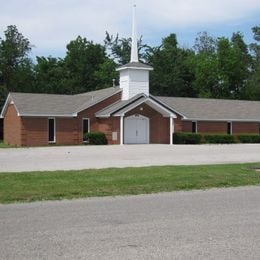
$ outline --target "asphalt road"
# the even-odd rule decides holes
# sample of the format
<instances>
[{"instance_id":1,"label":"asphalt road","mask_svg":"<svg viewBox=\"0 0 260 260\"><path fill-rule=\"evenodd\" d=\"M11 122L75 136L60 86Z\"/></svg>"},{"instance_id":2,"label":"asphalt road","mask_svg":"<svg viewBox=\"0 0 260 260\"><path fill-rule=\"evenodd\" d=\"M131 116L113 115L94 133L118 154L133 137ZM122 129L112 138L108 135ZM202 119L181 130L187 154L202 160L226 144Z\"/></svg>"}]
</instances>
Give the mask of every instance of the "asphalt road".
<instances>
[{"instance_id":1,"label":"asphalt road","mask_svg":"<svg viewBox=\"0 0 260 260\"><path fill-rule=\"evenodd\" d=\"M252 187L233 188L225 189L213 189L205 191L177 192L148 195L117 197L97 198L69 201L39 202L24 204L0 205L0 259L21 260L54 259L114 259L233 259L260 259L260 187Z\"/></svg>"},{"instance_id":2,"label":"asphalt road","mask_svg":"<svg viewBox=\"0 0 260 260\"><path fill-rule=\"evenodd\" d=\"M122 146L118 145L102 146L75 146L53 147L23 148L0 149L0 172L13 172L41 170L63 170L78 169L97 168L120 167L140 166L161 165L187 165L225 163L260 162L260 144L235 144L233 145L126 145Z\"/></svg>"}]
</instances>

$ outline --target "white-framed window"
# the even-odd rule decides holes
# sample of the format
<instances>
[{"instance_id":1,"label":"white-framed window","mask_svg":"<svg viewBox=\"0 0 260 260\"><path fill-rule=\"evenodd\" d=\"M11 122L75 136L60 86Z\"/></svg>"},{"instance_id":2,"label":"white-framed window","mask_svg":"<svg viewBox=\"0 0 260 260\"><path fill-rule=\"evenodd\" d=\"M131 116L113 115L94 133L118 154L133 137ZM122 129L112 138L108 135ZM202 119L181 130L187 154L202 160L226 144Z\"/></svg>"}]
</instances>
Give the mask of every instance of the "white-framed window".
<instances>
[{"instance_id":1,"label":"white-framed window","mask_svg":"<svg viewBox=\"0 0 260 260\"><path fill-rule=\"evenodd\" d=\"M56 122L55 118L48 118L48 142L51 143L55 143L56 141Z\"/></svg>"},{"instance_id":2,"label":"white-framed window","mask_svg":"<svg viewBox=\"0 0 260 260\"><path fill-rule=\"evenodd\" d=\"M87 141L85 137L85 134L89 132L90 132L90 119L88 118L83 118L82 121L82 130L83 138L83 142L86 142Z\"/></svg>"},{"instance_id":3,"label":"white-framed window","mask_svg":"<svg viewBox=\"0 0 260 260\"><path fill-rule=\"evenodd\" d=\"M197 121L192 121L192 133L197 133Z\"/></svg>"}]
</instances>

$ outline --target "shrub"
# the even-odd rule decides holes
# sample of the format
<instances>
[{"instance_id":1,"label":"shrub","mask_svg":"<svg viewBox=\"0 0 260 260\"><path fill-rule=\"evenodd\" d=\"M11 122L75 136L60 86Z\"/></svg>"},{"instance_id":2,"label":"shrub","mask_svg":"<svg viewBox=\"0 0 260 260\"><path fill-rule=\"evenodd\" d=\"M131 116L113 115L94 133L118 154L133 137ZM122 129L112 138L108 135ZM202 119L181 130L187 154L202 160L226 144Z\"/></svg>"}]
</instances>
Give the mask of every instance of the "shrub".
<instances>
[{"instance_id":1,"label":"shrub","mask_svg":"<svg viewBox=\"0 0 260 260\"><path fill-rule=\"evenodd\" d=\"M200 134L190 133L174 133L173 136L173 143L176 144L200 144L202 139L202 136Z\"/></svg>"},{"instance_id":2,"label":"shrub","mask_svg":"<svg viewBox=\"0 0 260 260\"><path fill-rule=\"evenodd\" d=\"M244 134L242 135L238 135L237 138L239 142L244 143L260 143L260 135L254 135L250 134L252 135L248 134L249 135Z\"/></svg>"},{"instance_id":3,"label":"shrub","mask_svg":"<svg viewBox=\"0 0 260 260\"><path fill-rule=\"evenodd\" d=\"M235 139L233 135L223 134L218 134L220 135L214 134L208 134L210 135L205 135L203 136L205 143L211 143L220 144L231 143L235 143Z\"/></svg>"},{"instance_id":4,"label":"shrub","mask_svg":"<svg viewBox=\"0 0 260 260\"><path fill-rule=\"evenodd\" d=\"M107 140L105 134L101 132L88 132L90 133L85 133L84 135L84 139L88 144L93 145L105 145L107 144Z\"/></svg>"}]
</instances>

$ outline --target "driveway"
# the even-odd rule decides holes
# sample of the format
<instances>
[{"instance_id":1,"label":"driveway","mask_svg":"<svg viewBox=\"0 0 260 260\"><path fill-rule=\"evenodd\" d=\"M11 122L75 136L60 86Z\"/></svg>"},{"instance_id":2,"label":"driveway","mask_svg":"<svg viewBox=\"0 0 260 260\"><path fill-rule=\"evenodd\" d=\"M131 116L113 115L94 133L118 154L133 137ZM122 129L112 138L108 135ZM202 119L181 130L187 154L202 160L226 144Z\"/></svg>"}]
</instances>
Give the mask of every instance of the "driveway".
<instances>
[{"instance_id":1,"label":"driveway","mask_svg":"<svg viewBox=\"0 0 260 260\"><path fill-rule=\"evenodd\" d=\"M87 259L91 260L106 259L120 260L129 259L236 259L260 259L260 186L224 189L213 189L204 191L177 192L146 195L118 197L96 198L68 201L41 202L26 204L0 205L0 259L10 260L67 259Z\"/></svg>"},{"instance_id":2,"label":"driveway","mask_svg":"<svg viewBox=\"0 0 260 260\"><path fill-rule=\"evenodd\" d=\"M260 144L233 144L231 145L126 145L122 146L118 145L110 146L72 146L25 148L0 149L0 172L11 172L45 170L62 170L79 169L96 168L119 167L144 166L159 165L187 165L210 164L231 163L256 162L260 162Z\"/></svg>"}]
</instances>

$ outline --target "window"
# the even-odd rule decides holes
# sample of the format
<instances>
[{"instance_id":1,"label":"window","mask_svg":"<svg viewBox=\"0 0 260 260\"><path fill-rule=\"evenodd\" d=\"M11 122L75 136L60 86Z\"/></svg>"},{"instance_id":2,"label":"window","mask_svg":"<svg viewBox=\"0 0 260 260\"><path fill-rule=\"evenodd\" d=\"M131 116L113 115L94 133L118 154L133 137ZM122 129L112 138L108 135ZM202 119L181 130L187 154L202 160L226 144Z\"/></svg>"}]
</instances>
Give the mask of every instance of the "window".
<instances>
[{"instance_id":1,"label":"window","mask_svg":"<svg viewBox=\"0 0 260 260\"><path fill-rule=\"evenodd\" d=\"M228 122L227 125L227 134L232 134L232 122Z\"/></svg>"},{"instance_id":2,"label":"window","mask_svg":"<svg viewBox=\"0 0 260 260\"><path fill-rule=\"evenodd\" d=\"M48 142L51 143L55 143L56 139L55 141L56 137L55 132L56 131L55 127L56 129L55 124L55 118L49 118L48 121Z\"/></svg>"},{"instance_id":3,"label":"window","mask_svg":"<svg viewBox=\"0 0 260 260\"><path fill-rule=\"evenodd\" d=\"M89 132L90 128L89 130L89 119L87 118L83 118L83 140L84 142L87 141L85 137L85 134Z\"/></svg>"},{"instance_id":4,"label":"window","mask_svg":"<svg viewBox=\"0 0 260 260\"><path fill-rule=\"evenodd\" d=\"M192 123L192 133L197 133L197 123L198 122L194 121Z\"/></svg>"}]
</instances>

